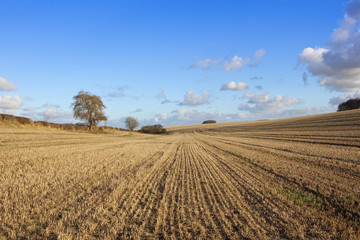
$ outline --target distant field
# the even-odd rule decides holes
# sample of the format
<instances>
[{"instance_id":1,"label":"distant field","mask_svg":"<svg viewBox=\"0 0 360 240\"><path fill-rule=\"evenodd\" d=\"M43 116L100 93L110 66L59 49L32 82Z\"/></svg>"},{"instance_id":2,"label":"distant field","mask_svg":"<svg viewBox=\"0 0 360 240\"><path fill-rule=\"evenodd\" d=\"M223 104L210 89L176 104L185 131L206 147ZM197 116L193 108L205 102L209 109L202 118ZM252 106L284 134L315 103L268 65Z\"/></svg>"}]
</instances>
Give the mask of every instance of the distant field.
<instances>
[{"instance_id":1,"label":"distant field","mask_svg":"<svg viewBox=\"0 0 360 240\"><path fill-rule=\"evenodd\" d=\"M354 110L336 113L279 120L169 127L169 135L149 135L130 133L91 134L53 130L8 127L0 122L0 239L202 239L360 239L360 110Z\"/></svg>"}]
</instances>

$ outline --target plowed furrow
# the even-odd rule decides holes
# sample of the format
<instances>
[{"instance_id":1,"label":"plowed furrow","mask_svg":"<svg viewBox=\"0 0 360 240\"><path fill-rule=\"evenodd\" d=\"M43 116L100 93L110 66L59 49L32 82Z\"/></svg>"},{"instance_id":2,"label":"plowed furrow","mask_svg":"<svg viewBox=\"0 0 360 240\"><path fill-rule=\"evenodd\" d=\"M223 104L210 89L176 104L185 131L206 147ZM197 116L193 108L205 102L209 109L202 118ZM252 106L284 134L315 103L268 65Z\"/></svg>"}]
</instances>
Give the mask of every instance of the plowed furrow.
<instances>
[{"instance_id":1,"label":"plowed furrow","mask_svg":"<svg viewBox=\"0 0 360 240\"><path fill-rule=\"evenodd\" d=\"M308 160L307 157L321 159L321 161L317 161L316 164L322 163L325 167L327 163L328 164L335 165L340 162L342 163L359 164L359 159L357 155L352 153L348 149L340 147L335 149L338 151L333 150L333 154L328 153L329 150L325 151L321 151L323 148L320 143L318 146L299 144L289 144L277 143L276 140L272 141L259 141L259 139L253 140L243 136L239 138L212 136L213 139L235 147L240 146L245 146L254 147L253 149L257 151L260 150L267 150L271 151L275 154L295 154L299 156L303 157L302 161L308 161L314 163L315 161ZM343 151L347 151L348 155L346 157L338 153ZM295 147L298 146L298 148Z\"/></svg>"},{"instance_id":2,"label":"plowed furrow","mask_svg":"<svg viewBox=\"0 0 360 240\"><path fill-rule=\"evenodd\" d=\"M274 224L274 219L276 219L278 225L283 226L288 225L291 223L282 219L278 212L274 212L274 209L280 209L285 210L285 205L280 202L267 201L264 206L265 201L264 197L261 193L262 186L250 185L248 184L249 182L256 183L256 179L249 178L250 176L245 173L240 176L234 167L234 166L229 167L228 165L221 160L222 158L212 152L204 151L204 155L205 159L212 159L217 166L213 170L218 173L219 178L215 181L227 182L226 186L221 187L218 189L221 194L217 195L224 202L226 202L225 195L227 199L235 193L241 192L241 195L237 195L237 199L242 198L242 205L237 208L242 209L257 220L257 223L254 219L250 225L254 231L256 228L258 232L261 228L263 231L256 236L263 238L265 233L270 234L274 234L271 230L267 228L268 224L264 222ZM238 172L244 171L244 164ZM262 218L265 222L260 221ZM237 219L233 217L229 219ZM257 214L262 213L261 216ZM234 182L234 185L231 183Z\"/></svg>"},{"instance_id":3,"label":"plowed furrow","mask_svg":"<svg viewBox=\"0 0 360 240\"><path fill-rule=\"evenodd\" d=\"M263 170L268 174L272 175L277 178L277 179L282 181L287 185L302 189L304 191L319 197L321 196L322 199L326 201L326 203L331 205L333 209L337 209L335 213L336 214L341 216L345 218L355 218L355 221L358 222L360 221L360 217L359 219L360 214L358 212L349 210L344 207L342 203L335 200L329 195L324 195L319 192L315 187L311 187L311 185L305 185L300 183L293 178L279 173L277 173L262 166L256 163L252 160L248 158L238 154L236 154L230 151L226 151L222 150L223 151L230 154L235 156L241 159L245 159L251 164ZM216 149L221 150L221 149L215 146L214 146Z\"/></svg>"},{"instance_id":4,"label":"plowed furrow","mask_svg":"<svg viewBox=\"0 0 360 240\"><path fill-rule=\"evenodd\" d=\"M164 195L166 184L165 185L169 170L174 162L175 157L177 153L176 145L172 144L165 152L155 158L152 168L141 173L148 177L143 180L139 177L140 180L137 185L126 198L124 203L122 205L122 213L118 217L124 222L124 226L120 228L118 236L126 236L130 234L130 236L136 234L145 238L150 234L150 235L155 233L156 224L160 205Z\"/></svg>"},{"instance_id":5,"label":"plowed furrow","mask_svg":"<svg viewBox=\"0 0 360 240\"><path fill-rule=\"evenodd\" d=\"M359 176L349 171L344 171L333 169L331 169L332 174L323 171L323 166L304 164L310 160L303 161L295 156L266 151L260 148L249 147L246 145L237 144L235 149L232 144L227 144L223 145L219 144L219 141L212 141L212 144L218 148L223 148L228 150L247 159L254 164L258 162L265 171L274 172L282 171L281 175L288 174L292 180L299 181L301 178L301 181L314 182L322 182L322 187L327 189L327 192L336 191L348 189L349 179L350 175L356 190L356 182L358 182ZM294 163L297 165L297 174L294 175L293 168ZM353 172L358 172L357 168L354 168ZM336 183L336 189L332 186ZM293 178L297 176L297 180Z\"/></svg>"}]
</instances>

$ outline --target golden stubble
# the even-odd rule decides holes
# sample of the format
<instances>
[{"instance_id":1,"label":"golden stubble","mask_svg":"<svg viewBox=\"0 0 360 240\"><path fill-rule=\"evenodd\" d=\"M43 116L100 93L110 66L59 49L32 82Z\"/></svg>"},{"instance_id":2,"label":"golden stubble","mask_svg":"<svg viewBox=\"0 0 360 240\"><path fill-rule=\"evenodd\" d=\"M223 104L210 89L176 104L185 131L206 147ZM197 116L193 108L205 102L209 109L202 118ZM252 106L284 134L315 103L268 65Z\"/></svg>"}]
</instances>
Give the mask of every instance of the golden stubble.
<instances>
[{"instance_id":1,"label":"golden stubble","mask_svg":"<svg viewBox=\"0 0 360 240\"><path fill-rule=\"evenodd\" d=\"M360 158L359 154L360 140L360 112L356 110L346 112L280 120L171 127L169 135L148 135L132 133L89 134L57 130L5 127L0 127L0 239L194 239L358 239L360 235Z\"/></svg>"}]
</instances>

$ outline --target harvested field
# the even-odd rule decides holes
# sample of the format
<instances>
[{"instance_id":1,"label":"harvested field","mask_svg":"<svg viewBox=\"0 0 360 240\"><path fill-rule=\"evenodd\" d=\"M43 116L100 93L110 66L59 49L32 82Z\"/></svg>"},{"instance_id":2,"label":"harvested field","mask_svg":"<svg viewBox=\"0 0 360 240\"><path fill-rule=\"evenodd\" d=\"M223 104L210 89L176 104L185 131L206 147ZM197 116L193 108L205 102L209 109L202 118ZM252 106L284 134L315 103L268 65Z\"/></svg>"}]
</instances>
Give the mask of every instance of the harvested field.
<instances>
[{"instance_id":1,"label":"harvested field","mask_svg":"<svg viewBox=\"0 0 360 240\"><path fill-rule=\"evenodd\" d=\"M148 135L135 133L89 134L57 130L51 131L0 127L0 239L228 239L360 239L360 110L343 112L288 119L237 123L209 124L166 128L171 134L163 135Z\"/></svg>"}]
</instances>

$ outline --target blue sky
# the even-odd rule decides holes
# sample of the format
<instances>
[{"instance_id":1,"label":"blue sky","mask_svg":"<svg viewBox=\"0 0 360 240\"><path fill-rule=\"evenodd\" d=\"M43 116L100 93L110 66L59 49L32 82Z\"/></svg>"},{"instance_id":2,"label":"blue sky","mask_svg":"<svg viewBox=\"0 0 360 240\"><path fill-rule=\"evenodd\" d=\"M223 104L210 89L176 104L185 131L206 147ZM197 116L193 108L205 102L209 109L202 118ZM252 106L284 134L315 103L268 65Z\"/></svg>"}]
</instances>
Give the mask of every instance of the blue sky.
<instances>
[{"instance_id":1,"label":"blue sky","mask_svg":"<svg viewBox=\"0 0 360 240\"><path fill-rule=\"evenodd\" d=\"M124 117L131 116L137 118L141 125L161 123L165 126L200 123L205 120L212 119L222 122L280 118L336 111L337 104L347 99L360 96L360 42L359 38L360 1L323 0L201 1L52 1L38 0L28 1L12 0L7 1L1 0L0 8L0 112L30 117L36 120L47 120L53 122L77 122L72 117L71 105L73 96L83 89L100 96L107 107L105 112L109 119L108 125L124 127Z\"/></svg>"}]
</instances>

